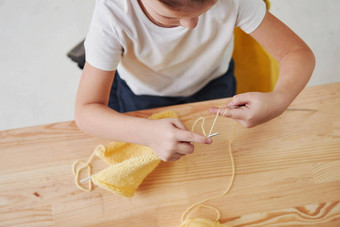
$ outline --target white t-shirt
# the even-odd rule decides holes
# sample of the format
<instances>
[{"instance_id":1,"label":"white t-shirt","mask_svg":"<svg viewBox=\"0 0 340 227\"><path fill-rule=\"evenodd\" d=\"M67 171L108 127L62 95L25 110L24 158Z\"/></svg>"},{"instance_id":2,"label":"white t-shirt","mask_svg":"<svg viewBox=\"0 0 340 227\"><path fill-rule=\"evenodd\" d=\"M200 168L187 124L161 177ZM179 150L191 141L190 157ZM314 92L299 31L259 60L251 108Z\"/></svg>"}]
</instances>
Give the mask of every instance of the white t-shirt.
<instances>
[{"instance_id":1,"label":"white t-shirt","mask_svg":"<svg viewBox=\"0 0 340 227\"><path fill-rule=\"evenodd\" d=\"M216 4L200 17L196 28L191 30L183 27L163 28L151 22L144 13L137 0L97 0L88 34L85 43L86 61L93 66L101 70L110 71L118 69L121 78L125 80L132 91L137 95L176 96L188 96L193 94L203 87L209 82L225 73L228 68L233 49L233 32L235 27L240 27L245 33L250 33L256 29L264 17L266 10L264 2L260 0L218 0Z\"/></svg>"}]
</instances>

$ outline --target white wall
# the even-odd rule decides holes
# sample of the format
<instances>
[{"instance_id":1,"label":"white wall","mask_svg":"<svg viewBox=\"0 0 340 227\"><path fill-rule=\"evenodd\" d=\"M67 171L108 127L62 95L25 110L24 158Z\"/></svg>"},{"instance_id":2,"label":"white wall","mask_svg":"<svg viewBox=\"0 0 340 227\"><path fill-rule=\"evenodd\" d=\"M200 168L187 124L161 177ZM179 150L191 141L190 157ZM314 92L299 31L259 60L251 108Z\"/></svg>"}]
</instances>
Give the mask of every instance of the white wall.
<instances>
[{"instance_id":1,"label":"white wall","mask_svg":"<svg viewBox=\"0 0 340 227\"><path fill-rule=\"evenodd\" d=\"M77 88L81 72L76 65L66 57L66 53L75 45L85 37L95 0L0 0L0 130L71 120L73 119L73 107ZM314 74L309 84L313 85L340 81L340 28L339 24L340 18L340 0L272 0L272 12L287 24L311 46L317 58L317 66Z\"/></svg>"},{"instance_id":2,"label":"white wall","mask_svg":"<svg viewBox=\"0 0 340 227\"><path fill-rule=\"evenodd\" d=\"M85 37L91 17L94 0L0 0L0 130L69 120L73 120L73 105L81 72L74 63L69 60L66 55L70 49Z\"/></svg>"},{"instance_id":3,"label":"white wall","mask_svg":"<svg viewBox=\"0 0 340 227\"><path fill-rule=\"evenodd\" d=\"M308 86L336 82L340 82L340 0L271 0L272 3L271 12L280 19L299 35L311 48L315 55L317 60L315 70Z\"/></svg>"}]
</instances>

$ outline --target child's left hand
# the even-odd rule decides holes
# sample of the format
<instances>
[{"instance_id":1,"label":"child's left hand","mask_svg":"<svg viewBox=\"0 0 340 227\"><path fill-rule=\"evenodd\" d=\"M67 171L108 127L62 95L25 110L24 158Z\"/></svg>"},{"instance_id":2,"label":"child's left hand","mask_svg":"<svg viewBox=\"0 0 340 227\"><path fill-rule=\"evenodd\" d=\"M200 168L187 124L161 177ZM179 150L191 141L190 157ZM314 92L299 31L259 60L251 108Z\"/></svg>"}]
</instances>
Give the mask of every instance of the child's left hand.
<instances>
[{"instance_id":1,"label":"child's left hand","mask_svg":"<svg viewBox=\"0 0 340 227\"><path fill-rule=\"evenodd\" d=\"M228 109L225 116L233 119L237 121L247 128L253 127L268 121L278 116L288 107L289 103L284 99L283 95L279 93L274 91L274 92L265 93L257 92L251 92L235 95L229 103L228 103L226 108L221 108L220 112L221 116L228 107ZM209 108L209 112L216 114L219 108L215 107Z\"/></svg>"}]
</instances>

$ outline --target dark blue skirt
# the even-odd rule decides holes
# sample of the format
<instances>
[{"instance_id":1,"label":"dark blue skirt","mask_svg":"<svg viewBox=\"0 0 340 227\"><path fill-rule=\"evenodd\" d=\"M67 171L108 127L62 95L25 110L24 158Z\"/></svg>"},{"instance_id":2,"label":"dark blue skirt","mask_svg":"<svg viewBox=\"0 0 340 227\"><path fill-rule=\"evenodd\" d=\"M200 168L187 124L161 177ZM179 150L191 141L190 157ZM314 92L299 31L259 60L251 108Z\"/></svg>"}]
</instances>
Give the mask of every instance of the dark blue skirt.
<instances>
[{"instance_id":1,"label":"dark blue skirt","mask_svg":"<svg viewBox=\"0 0 340 227\"><path fill-rule=\"evenodd\" d=\"M190 96L165 97L163 96L139 95L135 95L131 90L123 79L122 80L117 71L114 79L110 94L109 107L121 113L126 112L147 109L166 106L210 100L222 98L231 97L235 95L236 89L236 81L234 75L234 63L231 59L227 72L221 76L215 79L210 82L204 87L194 94Z\"/></svg>"}]
</instances>

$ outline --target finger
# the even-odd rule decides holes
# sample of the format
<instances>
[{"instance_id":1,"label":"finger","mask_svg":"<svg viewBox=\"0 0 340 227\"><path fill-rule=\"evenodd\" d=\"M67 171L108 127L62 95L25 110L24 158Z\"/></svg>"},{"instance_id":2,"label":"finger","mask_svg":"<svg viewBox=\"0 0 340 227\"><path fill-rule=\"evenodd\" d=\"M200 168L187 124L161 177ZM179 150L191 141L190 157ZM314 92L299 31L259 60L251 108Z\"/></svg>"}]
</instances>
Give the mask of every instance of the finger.
<instances>
[{"instance_id":1,"label":"finger","mask_svg":"<svg viewBox=\"0 0 340 227\"><path fill-rule=\"evenodd\" d=\"M250 96L246 93L243 94L235 95L227 105L227 107L232 108L230 107L239 106L243 106L249 103L250 102L249 97Z\"/></svg>"},{"instance_id":2,"label":"finger","mask_svg":"<svg viewBox=\"0 0 340 227\"><path fill-rule=\"evenodd\" d=\"M183 155L192 154L194 151L194 146L191 144L187 142L183 142L178 144L176 152L179 154Z\"/></svg>"},{"instance_id":3,"label":"finger","mask_svg":"<svg viewBox=\"0 0 340 227\"><path fill-rule=\"evenodd\" d=\"M212 107L210 109L209 107L209 112L215 114L219 113L217 112L220 111L219 114L220 115L222 115L226 108Z\"/></svg>"},{"instance_id":4,"label":"finger","mask_svg":"<svg viewBox=\"0 0 340 227\"><path fill-rule=\"evenodd\" d=\"M228 117L229 117L236 120L243 120L247 119L247 118L249 114L249 113L248 109L242 108L238 108L236 109L229 109L227 113Z\"/></svg>"},{"instance_id":5,"label":"finger","mask_svg":"<svg viewBox=\"0 0 340 227\"><path fill-rule=\"evenodd\" d=\"M230 108L223 108L213 107L209 109L209 112L216 114L218 113L219 110L219 115L221 116L228 117L232 117L231 115Z\"/></svg>"},{"instance_id":6,"label":"finger","mask_svg":"<svg viewBox=\"0 0 340 227\"><path fill-rule=\"evenodd\" d=\"M176 153L172 155L170 159L166 160L169 161L177 161L178 160L183 156L185 155L183 154Z\"/></svg>"},{"instance_id":7,"label":"finger","mask_svg":"<svg viewBox=\"0 0 340 227\"><path fill-rule=\"evenodd\" d=\"M188 130L186 127L179 119L175 118L171 118L169 119L172 124L177 128L179 129Z\"/></svg>"},{"instance_id":8,"label":"finger","mask_svg":"<svg viewBox=\"0 0 340 227\"><path fill-rule=\"evenodd\" d=\"M212 142L213 141L209 138L205 136L192 132L183 130L179 130L178 134L178 139L179 141L192 143L192 142L204 144L211 144Z\"/></svg>"}]
</instances>

